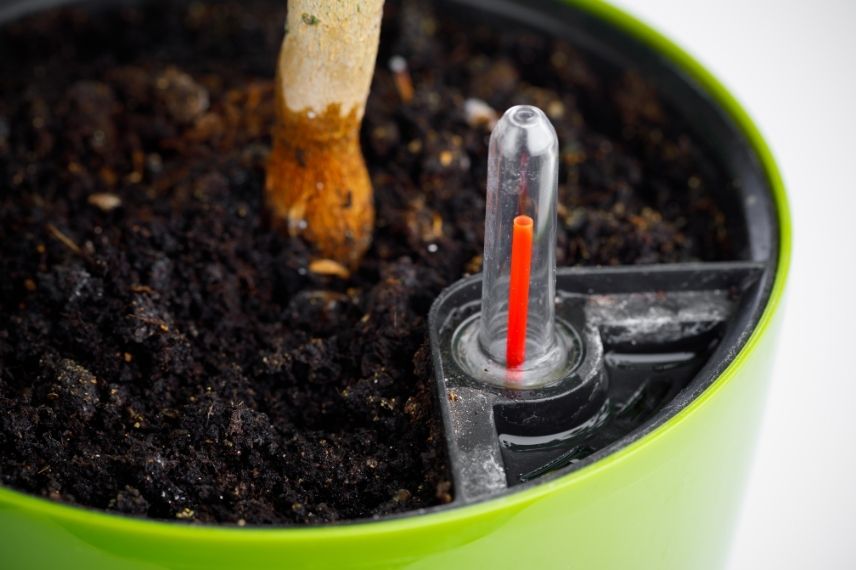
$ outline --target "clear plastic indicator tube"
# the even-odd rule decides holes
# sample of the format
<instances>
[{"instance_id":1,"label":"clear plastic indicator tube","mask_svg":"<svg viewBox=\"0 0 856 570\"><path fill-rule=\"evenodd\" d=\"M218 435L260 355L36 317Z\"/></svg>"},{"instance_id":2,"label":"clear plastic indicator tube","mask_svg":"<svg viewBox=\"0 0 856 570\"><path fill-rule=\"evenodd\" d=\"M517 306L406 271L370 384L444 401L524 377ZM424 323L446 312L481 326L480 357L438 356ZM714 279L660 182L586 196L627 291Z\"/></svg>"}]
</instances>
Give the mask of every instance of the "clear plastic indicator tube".
<instances>
[{"instance_id":1,"label":"clear plastic indicator tube","mask_svg":"<svg viewBox=\"0 0 856 570\"><path fill-rule=\"evenodd\" d=\"M508 387L525 388L542 386L564 378L568 373L571 331L555 318L557 194L558 176L558 140L553 126L541 110L532 106L517 106L508 110L497 123L491 135L489 148L481 311L457 329L454 349L457 360L470 375L483 381Z\"/></svg>"},{"instance_id":2,"label":"clear plastic indicator tube","mask_svg":"<svg viewBox=\"0 0 856 570\"><path fill-rule=\"evenodd\" d=\"M489 148L485 242L483 260L483 285L479 339L482 347L492 358L510 368L523 369L537 367L540 359L553 350L557 342L554 321L555 283L555 256L558 167L558 142L554 128L542 110L531 106L516 106L506 112L493 130ZM528 277L524 307L520 306L523 290L520 280ZM519 326L525 330L521 347ZM524 261L529 261L525 273L522 266Z\"/></svg>"}]
</instances>

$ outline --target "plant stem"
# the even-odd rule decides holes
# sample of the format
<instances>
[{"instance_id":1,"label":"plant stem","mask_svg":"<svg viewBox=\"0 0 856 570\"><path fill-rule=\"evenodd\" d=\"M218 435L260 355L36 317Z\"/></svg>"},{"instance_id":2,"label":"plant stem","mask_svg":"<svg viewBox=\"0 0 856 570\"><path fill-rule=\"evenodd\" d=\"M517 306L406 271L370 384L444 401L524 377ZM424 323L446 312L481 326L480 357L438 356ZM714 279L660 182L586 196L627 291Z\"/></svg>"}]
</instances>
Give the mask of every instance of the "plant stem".
<instances>
[{"instance_id":1,"label":"plant stem","mask_svg":"<svg viewBox=\"0 0 856 570\"><path fill-rule=\"evenodd\" d=\"M373 74L379 39L383 0L332 1L328 0L288 0L287 35L281 49L277 79L277 123L273 132L274 144L267 171L266 200L273 222L292 236L302 236L314 245L319 255L355 267L370 243L374 220L374 213L371 183L359 145L359 130Z\"/></svg>"}]
</instances>

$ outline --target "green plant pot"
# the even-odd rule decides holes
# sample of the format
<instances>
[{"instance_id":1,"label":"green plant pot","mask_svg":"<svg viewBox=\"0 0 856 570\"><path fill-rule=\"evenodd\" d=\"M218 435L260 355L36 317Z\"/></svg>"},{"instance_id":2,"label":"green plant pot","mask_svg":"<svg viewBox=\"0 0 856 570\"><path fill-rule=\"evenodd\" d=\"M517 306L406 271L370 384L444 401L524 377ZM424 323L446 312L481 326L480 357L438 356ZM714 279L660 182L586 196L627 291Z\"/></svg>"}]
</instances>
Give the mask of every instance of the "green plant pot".
<instances>
[{"instance_id":1,"label":"green plant pot","mask_svg":"<svg viewBox=\"0 0 856 570\"><path fill-rule=\"evenodd\" d=\"M723 566L753 447L770 372L790 251L790 223L782 182L768 148L745 112L707 71L667 39L625 13L597 0L576 0L566 4L550 2L483 2L485 9L524 21L549 33L571 37L607 57L627 60L658 82L673 106L706 141L740 183L730 200L745 232L741 261L754 264L762 274L729 333L731 351L721 351L692 385L645 425L576 466L538 483L519 486L491 499L411 513L386 520L301 528L249 528L198 526L133 519L55 503L0 487L0 567L5 568L298 568L391 567L426 568L618 568L699 569Z\"/></svg>"}]
</instances>

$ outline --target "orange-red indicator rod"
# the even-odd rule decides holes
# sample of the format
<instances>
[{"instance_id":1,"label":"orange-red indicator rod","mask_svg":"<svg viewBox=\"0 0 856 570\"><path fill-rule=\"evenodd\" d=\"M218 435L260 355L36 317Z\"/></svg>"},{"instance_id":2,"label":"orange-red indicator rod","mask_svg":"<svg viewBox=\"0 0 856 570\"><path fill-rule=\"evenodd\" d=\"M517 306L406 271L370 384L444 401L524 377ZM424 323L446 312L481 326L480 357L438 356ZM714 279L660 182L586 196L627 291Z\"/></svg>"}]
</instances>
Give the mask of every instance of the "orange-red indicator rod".
<instances>
[{"instance_id":1,"label":"orange-red indicator rod","mask_svg":"<svg viewBox=\"0 0 856 570\"><path fill-rule=\"evenodd\" d=\"M516 368L523 364L525 360L527 319L528 310L533 234L533 219L525 215L518 215L513 222L512 243L509 294L508 317L506 355L506 366L510 369Z\"/></svg>"}]
</instances>

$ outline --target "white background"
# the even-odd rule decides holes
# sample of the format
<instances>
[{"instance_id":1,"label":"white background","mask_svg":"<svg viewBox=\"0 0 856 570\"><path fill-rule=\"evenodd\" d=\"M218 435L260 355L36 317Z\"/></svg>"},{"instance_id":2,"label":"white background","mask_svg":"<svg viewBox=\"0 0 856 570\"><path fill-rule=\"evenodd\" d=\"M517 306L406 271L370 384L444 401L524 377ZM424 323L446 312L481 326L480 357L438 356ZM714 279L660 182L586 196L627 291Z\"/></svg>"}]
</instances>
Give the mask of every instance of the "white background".
<instances>
[{"instance_id":1,"label":"white background","mask_svg":"<svg viewBox=\"0 0 856 570\"><path fill-rule=\"evenodd\" d=\"M736 534L728 570L795 569L856 569L856 316L856 47L856 0L809 1L805 0L612 0L671 38L706 65L747 108L770 144L782 170L791 203L794 228L793 260L785 306L785 320L757 453Z\"/></svg>"}]
</instances>

